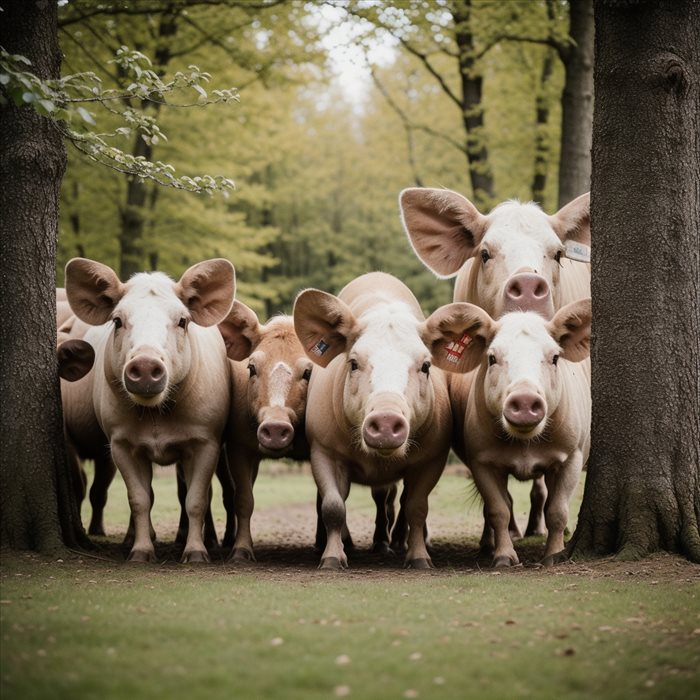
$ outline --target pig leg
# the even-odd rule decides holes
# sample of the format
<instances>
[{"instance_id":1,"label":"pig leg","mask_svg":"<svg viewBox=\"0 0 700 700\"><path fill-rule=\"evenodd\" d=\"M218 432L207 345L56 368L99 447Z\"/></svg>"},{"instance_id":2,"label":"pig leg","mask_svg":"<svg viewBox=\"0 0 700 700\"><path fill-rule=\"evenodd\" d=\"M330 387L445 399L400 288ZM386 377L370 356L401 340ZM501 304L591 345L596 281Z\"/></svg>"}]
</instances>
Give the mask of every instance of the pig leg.
<instances>
[{"instance_id":1,"label":"pig leg","mask_svg":"<svg viewBox=\"0 0 700 700\"><path fill-rule=\"evenodd\" d=\"M555 556L564 550L564 532L568 520L570 499L577 485L583 462L582 453L578 450L570 457L558 471L553 471L545 475L545 479L548 495L545 507L545 518L548 534L544 556L542 562L546 567L555 563Z\"/></svg>"},{"instance_id":2,"label":"pig leg","mask_svg":"<svg viewBox=\"0 0 700 700\"><path fill-rule=\"evenodd\" d=\"M233 547L229 559L236 561L255 561L252 537L250 527L250 523L254 507L253 482L258 469L260 457L240 450L230 449L229 454L230 467L234 485L234 500L237 523L237 530Z\"/></svg>"},{"instance_id":3,"label":"pig leg","mask_svg":"<svg viewBox=\"0 0 700 700\"><path fill-rule=\"evenodd\" d=\"M372 488L372 497L375 503L376 508L375 527L372 550L375 552L383 554L391 554L392 552L390 545L390 533L395 517L394 503L397 491L397 485L393 484L387 487L378 487Z\"/></svg>"},{"instance_id":4,"label":"pig leg","mask_svg":"<svg viewBox=\"0 0 700 700\"><path fill-rule=\"evenodd\" d=\"M220 453L219 460L217 465L216 474L220 482L222 490L222 500L226 515L226 523L222 546L226 549L232 548L234 543L236 530L236 518L234 501L235 497L235 489L231 473L230 464L227 450L224 446Z\"/></svg>"},{"instance_id":5,"label":"pig leg","mask_svg":"<svg viewBox=\"0 0 700 700\"><path fill-rule=\"evenodd\" d=\"M484 502L484 511L489 526L493 529L494 537L494 546L493 567L502 567L519 564L518 558L513 546L509 531L509 524L511 516L510 500L507 488L507 474L499 471L495 471L487 465L474 462L471 466L474 480Z\"/></svg>"},{"instance_id":6,"label":"pig leg","mask_svg":"<svg viewBox=\"0 0 700 700\"><path fill-rule=\"evenodd\" d=\"M545 535L544 507L547 499L547 486L546 488L544 477L538 477L533 482L530 495L530 502L531 504L528 522L524 536Z\"/></svg>"},{"instance_id":7,"label":"pig leg","mask_svg":"<svg viewBox=\"0 0 700 700\"><path fill-rule=\"evenodd\" d=\"M335 461L321 450L312 448L311 457L312 471L321 500L321 515L326 531L326 546L322 555L319 569L345 569L348 564L342 540L342 534L346 521L346 514L345 501L349 493L349 480L342 464Z\"/></svg>"},{"instance_id":8,"label":"pig leg","mask_svg":"<svg viewBox=\"0 0 700 700\"><path fill-rule=\"evenodd\" d=\"M112 443L112 456L116 465L120 470L126 486L131 513L131 517L134 527L134 541L128 556L128 561L141 562L155 562L156 558L151 535L152 527L150 512L152 502L151 495L152 465L150 460L132 455L129 446L118 443Z\"/></svg>"},{"instance_id":9,"label":"pig leg","mask_svg":"<svg viewBox=\"0 0 700 700\"><path fill-rule=\"evenodd\" d=\"M408 544L405 561L405 567L419 569L434 568L426 546L426 522L428 511L428 496L436 484L444 467L444 462L439 469L432 469L427 465L420 465L404 478L405 509L408 526Z\"/></svg>"},{"instance_id":10,"label":"pig leg","mask_svg":"<svg viewBox=\"0 0 700 700\"><path fill-rule=\"evenodd\" d=\"M105 536L104 523L104 509L106 505L108 489L115 475L116 469L109 453L105 452L94 458L94 480L89 492L89 497L92 509L92 515L88 531L89 535Z\"/></svg>"},{"instance_id":11,"label":"pig leg","mask_svg":"<svg viewBox=\"0 0 700 700\"><path fill-rule=\"evenodd\" d=\"M182 461L183 470L187 486L187 493L185 503L189 524L187 539L181 561L183 563L192 563L211 562L202 538L204 520L209 503L209 497L211 482L215 471L220 449L217 442L213 441L197 445Z\"/></svg>"}]
</instances>

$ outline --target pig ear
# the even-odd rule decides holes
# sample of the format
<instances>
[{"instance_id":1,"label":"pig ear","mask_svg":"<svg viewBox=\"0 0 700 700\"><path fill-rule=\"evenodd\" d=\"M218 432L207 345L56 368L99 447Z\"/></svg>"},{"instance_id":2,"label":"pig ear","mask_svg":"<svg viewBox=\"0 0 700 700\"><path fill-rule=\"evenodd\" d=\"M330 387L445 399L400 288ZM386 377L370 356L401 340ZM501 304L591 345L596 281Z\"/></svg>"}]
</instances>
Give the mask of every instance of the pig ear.
<instances>
[{"instance_id":1,"label":"pig ear","mask_svg":"<svg viewBox=\"0 0 700 700\"><path fill-rule=\"evenodd\" d=\"M98 262L82 258L73 258L67 263L65 271L66 289L67 298L72 309L79 319L91 325L100 325L108 321L114 308L121 298L124 292L124 286L110 267Z\"/></svg>"},{"instance_id":2,"label":"pig ear","mask_svg":"<svg viewBox=\"0 0 700 700\"><path fill-rule=\"evenodd\" d=\"M592 313L591 299L587 298L570 303L558 311L548 325L548 330L554 339L562 349L562 358L574 362L581 361L590 355L590 344Z\"/></svg>"},{"instance_id":3,"label":"pig ear","mask_svg":"<svg viewBox=\"0 0 700 700\"><path fill-rule=\"evenodd\" d=\"M315 363L323 367L327 366L332 359L346 350L354 334L356 320L351 310L343 301L332 295L316 289L308 289L301 292L296 298L293 313L295 331L308 357Z\"/></svg>"},{"instance_id":4,"label":"pig ear","mask_svg":"<svg viewBox=\"0 0 700 700\"><path fill-rule=\"evenodd\" d=\"M255 346L261 341L261 331L258 318L254 311L240 301L235 300L230 311L224 320L217 325L226 345L227 356L233 360L239 361L249 357Z\"/></svg>"},{"instance_id":5,"label":"pig ear","mask_svg":"<svg viewBox=\"0 0 700 700\"><path fill-rule=\"evenodd\" d=\"M424 342L431 351L433 364L441 369L456 372L467 372L478 366L485 350L490 343L495 333L496 325L489 315L479 307L465 302L455 302L441 307L428 317L421 332Z\"/></svg>"},{"instance_id":6,"label":"pig ear","mask_svg":"<svg viewBox=\"0 0 700 700\"><path fill-rule=\"evenodd\" d=\"M59 374L60 377L70 382L77 381L86 375L91 369L94 363L95 355L93 347L87 341L76 339L69 339L59 344L57 348L57 354Z\"/></svg>"},{"instance_id":7,"label":"pig ear","mask_svg":"<svg viewBox=\"0 0 700 700\"><path fill-rule=\"evenodd\" d=\"M189 310L193 321L201 326L212 326L224 320L230 310L233 303L235 292L235 271L233 266L227 259L219 258L201 262L187 269L176 285L176 293Z\"/></svg>"},{"instance_id":8,"label":"pig ear","mask_svg":"<svg viewBox=\"0 0 700 700\"><path fill-rule=\"evenodd\" d=\"M562 242L569 240L575 241L590 246L591 242L590 215L590 192L581 195L563 207L555 214L549 217L553 229Z\"/></svg>"},{"instance_id":9,"label":"pig ear","mask_svg":"<svg viewBox=\"0 0 700 700\"><path fill-rule=\"evenodd\" d=\"M455 275L466 261L473 256L487 228L487 220L468 199L453 191L427 188L409 188L400 192L399 201L403 224L415 253L424 264L439 277L445 278Z\"/></svg>"}]
</instances>

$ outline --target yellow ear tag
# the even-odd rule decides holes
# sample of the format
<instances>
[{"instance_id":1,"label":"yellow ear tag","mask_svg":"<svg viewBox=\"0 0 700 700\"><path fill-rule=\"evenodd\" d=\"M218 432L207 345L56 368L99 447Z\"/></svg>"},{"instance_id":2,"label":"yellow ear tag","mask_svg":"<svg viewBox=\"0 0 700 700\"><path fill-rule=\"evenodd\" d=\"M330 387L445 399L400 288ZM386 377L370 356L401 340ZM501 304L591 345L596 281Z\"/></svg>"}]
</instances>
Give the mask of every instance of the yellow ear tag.
<instances>
[{"instance_id":1,"label":"yellow ear tag","mask_svg":"<svg viewBox=\"0 0 700 700\"><path fill-rule=\"evenodd\" d=\"M465 333L459 340L453 341L447 344L445 349L446 351L446 361L456 364L458 362L467 346L471 343L472 337Z\"/></svg>"}]
</instances>

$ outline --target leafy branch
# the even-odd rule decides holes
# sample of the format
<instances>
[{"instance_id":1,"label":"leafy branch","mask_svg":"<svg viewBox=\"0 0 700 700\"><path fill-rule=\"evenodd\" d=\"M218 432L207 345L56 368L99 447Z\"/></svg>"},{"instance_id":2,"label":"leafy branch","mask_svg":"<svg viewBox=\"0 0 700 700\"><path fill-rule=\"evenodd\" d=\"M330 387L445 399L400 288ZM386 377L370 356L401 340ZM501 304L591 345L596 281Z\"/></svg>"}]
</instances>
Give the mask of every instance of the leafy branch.
<instances>
[{"instance_id":1,"label":"leafy branch","mask_svg":"<svg viewBox=\"0 0 700 700\"><path fill-rule=\"evenodd\" d=\"M131 106L131 101L136 98L144 107L155 103L182 108L240 101L236 88L208 91L204 86L212 77L192 64L186 72L178 71L166 82L153 70L151 60L140 52L121 46L111 61L132 81L125 89L104 88L101 78L93 72L81 72L55 79L43 79L31 72L31 62L24 56L10 54L0 46L0 105L13 104L18 107L29 107L41 116L54 120L66 138L89 159L142 180L148 179L162 185L191 192L212 194L218 190L225 195L234 188L233 180L220 176L176 176L174 166L159 161L153 162L141 156L135 156L115 146L112 141L137 133L149 146L168 140L158 125L155 117L140 109ZM121 119L123 125L105 133L97 133L95 114L88 109L95 102ZM196 102L166 102L167 95L193 89L197 95Z\"/></svg>"}]
</instances>

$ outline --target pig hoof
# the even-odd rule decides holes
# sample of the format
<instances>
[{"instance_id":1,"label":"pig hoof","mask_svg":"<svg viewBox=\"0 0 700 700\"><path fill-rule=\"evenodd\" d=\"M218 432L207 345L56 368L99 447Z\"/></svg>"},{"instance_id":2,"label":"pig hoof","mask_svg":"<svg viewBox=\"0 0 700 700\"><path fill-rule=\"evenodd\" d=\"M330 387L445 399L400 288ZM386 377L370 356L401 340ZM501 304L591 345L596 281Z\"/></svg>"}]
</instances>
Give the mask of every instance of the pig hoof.
<instances>
[{"instance_id":1,"label":"pig hoof","mask_svg":"<svg viewBox=\"0 0 700 700\"><path fill-rule=\"evenodd\" d=\"M127 561L134 563L152 563L157 561L156 558L155 553L152 551L132 550L127 557Z\"/></svg>"},{"instance_id":2,"label":"pig hoof","mask_svg":"<svg viewBox=\"0 0 700 700\"><path fill-rule=\"evenodd\" d=\"M88 533L91 536L96 536L105 537L106 535L104 528L101 526L90 526Z\"/></svg>"},{"instance_id":3,"label":"pig hoof","mask_svg":"<svg viewBox=\"0 0 700 700\"><path fill-rule=\"evenodd\" d=\"M528 528L525 533L525 537L539 537L544 536L547 534L545 529L539 528Z\"/></svg>"},{"instance_id":4,"label":"pig hoof","mask_svg":"<svg viewBox=\"0 0 700 700\"><path fill-rule=\"evenodd\" d=\"M425 570L435 568L430 559L426 558L416 558L406 562L405 568L409 568L419 570Z\"/></svg>"},{"instance_id":5,"label":"pig hoof","mask_svg":"<svg viewBox=\"0 0 700 700\"><path fill-rule=\"evenodd\" d=\"M506 556L499 556L494 559L493 564L493 568L502 569L511 568L514 564L510 557Z\"/></svg>"},{"instance_id":6,"label":"pig hoof","mask_svg":"<svg viewBox=\"0 0 700 700\"><path fill-rule=\"evenodd\" d=\"M339 558L335 557L327 557L322 559L320 564L319 569L324 570L334 570L339 571L348 567Z\"/></svg>"},{"instance_id":7,"label":"pig hoof","mask_svg":"<svg viewBox=\"0 0 700 700\"><path fill-rule=\"evenodd\" d=\"M229 557L230 561L237 562L255 562L256 560L253 552L249 549L243 547L233 548L230 558Z\"/></svg>"},{"instance_id":8,"label":"pig hoof","mask_svg":"<svg viewBox=\"0 0 700 700\"><path fill-rule=\"evenodd\" d=\"M372 551L379 554L384 555L393 555L394 552L387 542L375 542L372 547Z\"/></svg>"},{"instance_id":9,"label":"pig hoof","mask_svg":"<svg viewBox=\"0 0 700 700\"><path fill-rule=\"evenodd\" d=\"M567 560L566 556L565 551L561 551L544 557L541 561L542 566L546 567L550 567L563 562Z\"/></svg>"},{"instance_id":10,"label":"pig hoof","mask_svg":"<svg viewBox=\"0 0 700 700\"><path fill-rule=\"evenodd\" d=\"M211 561L209 556L206 551L196 550L191 550L193 551L183 553L181 563L197 564L198 563L210 563Z\"/></svg>"}]
</instances>

